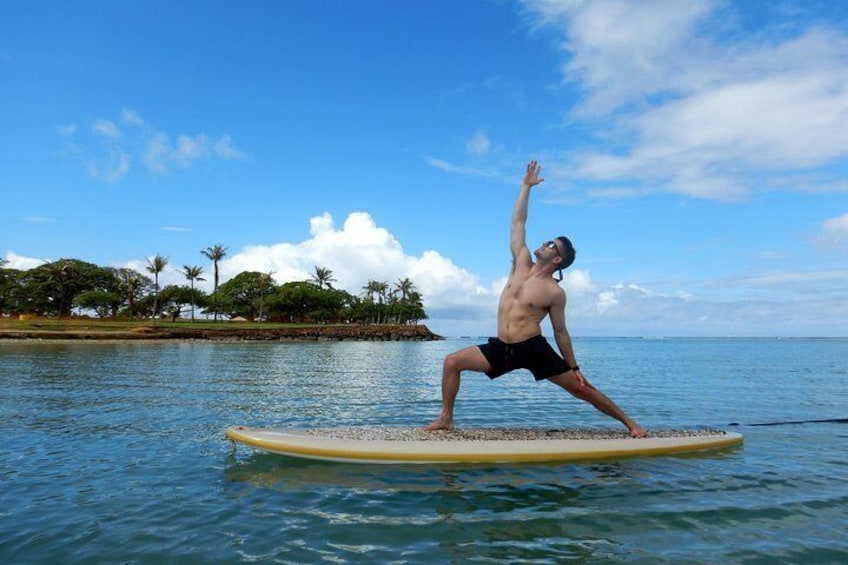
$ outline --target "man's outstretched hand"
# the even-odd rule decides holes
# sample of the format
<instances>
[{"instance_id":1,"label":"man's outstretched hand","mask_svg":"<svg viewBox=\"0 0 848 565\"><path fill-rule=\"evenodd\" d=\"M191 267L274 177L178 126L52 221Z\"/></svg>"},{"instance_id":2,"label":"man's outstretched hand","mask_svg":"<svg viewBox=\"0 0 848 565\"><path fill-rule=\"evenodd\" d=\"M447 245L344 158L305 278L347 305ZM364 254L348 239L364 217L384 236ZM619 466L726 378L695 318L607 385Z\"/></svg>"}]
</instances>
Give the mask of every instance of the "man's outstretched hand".
<instances>
[{"instance_id":1,"label":"man's outstretched hand","mask_svg":"<svg viewBox=\"0 0 848 565\"><path fill-rule=\"evenodd\" d=\"M541 167L536 160L532 160L527 166L527 170L524 179L523 183L528 186L532 187L544 181L544 178L540 178L539 174L541 170Z\"/></svg>"}]
</instances>

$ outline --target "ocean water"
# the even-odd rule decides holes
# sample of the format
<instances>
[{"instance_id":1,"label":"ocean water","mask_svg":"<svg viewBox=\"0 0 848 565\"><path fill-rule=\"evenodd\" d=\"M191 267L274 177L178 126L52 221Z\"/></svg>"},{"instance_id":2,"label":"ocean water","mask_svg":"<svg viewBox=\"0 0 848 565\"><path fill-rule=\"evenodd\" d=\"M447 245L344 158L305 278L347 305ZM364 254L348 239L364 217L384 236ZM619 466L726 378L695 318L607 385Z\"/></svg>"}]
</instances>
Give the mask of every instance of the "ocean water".
<instances>
[{"instance_id":1,"label":"ocean water","mask_svg":"<svg viewBox=\"0 0 848 565\"><path fill-rule=\"evenodd\" d=\"M380 466L301 461L233 446L222 433L230 425L313 427L365 425L424 425L438 415L441 358L448 352L480 341L456 339L429 343L123 343L0 343L0 563L847 563L848 551L848 424L824 423L754 426L747 424L848 417L848 340L576 339L575 347L586 376L646 427L691 428L739 423L746 443L741 447L694 455L561 464ZM493 382L481 374L464 376L456 414L459 426L615 427L620 425L547 382L535 383L529 373L519 372Z\"/></svg>"}]
</instances>

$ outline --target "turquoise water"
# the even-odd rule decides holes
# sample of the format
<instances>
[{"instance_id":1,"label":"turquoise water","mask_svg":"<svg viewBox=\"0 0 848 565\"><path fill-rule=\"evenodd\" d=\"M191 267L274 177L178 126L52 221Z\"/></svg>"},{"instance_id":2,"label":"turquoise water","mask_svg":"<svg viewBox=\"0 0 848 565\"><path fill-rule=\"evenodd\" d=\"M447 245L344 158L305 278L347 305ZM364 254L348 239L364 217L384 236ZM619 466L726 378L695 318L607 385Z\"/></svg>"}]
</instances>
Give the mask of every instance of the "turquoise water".
<instances>
[{"instance_id":1,"label":"turquoise water","mask_svg":"<svg viewBox=\"0 0 848 565\"><path fill-rule=\"evenodd\" d=\"M226 426L424 425L438 414L440 364L444 354L476 341L452 340L428 343L215 344L211 343L117 344L0 343L0 416L4 429L0 465L0 563L374 563L848 563L848 425L831 423L735 428L746 436L745 446L707 454L571 464L451 466L350 465L301 461L239 448L236 452L222 434ZM576 339L578 358L588 377L646 427L692 427L790 420L848 417L848 340L694 340ZM492 381L481 375L464 377L456 418L460 426L618 426L549 383L536 384L527 372Z\"/></svg>"}]
</instances>

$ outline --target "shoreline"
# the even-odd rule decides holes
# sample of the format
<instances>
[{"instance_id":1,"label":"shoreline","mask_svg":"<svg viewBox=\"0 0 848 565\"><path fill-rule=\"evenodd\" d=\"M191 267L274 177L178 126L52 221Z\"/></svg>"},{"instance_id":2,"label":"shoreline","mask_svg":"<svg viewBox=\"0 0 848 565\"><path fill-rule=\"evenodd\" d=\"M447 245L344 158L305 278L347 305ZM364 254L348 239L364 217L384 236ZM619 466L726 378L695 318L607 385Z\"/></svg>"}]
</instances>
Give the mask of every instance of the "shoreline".
<instances>
[{"instance_id":1,"label":"shoreline","mask_svg":"<svg viewBox=\"0 0 848 565\"><path fill-rule=\"evenodd\" d=\"M233 342L266 341L298 342L321 341L436 341L445 339L432 332L424 325L351 325L263 328L182 328L145 326L126 330L76 330L0 329L0 342L49 341L81 342L85 341L154 342L177 340L192 341L223 341Z\"/></svg>"}]
</instances>

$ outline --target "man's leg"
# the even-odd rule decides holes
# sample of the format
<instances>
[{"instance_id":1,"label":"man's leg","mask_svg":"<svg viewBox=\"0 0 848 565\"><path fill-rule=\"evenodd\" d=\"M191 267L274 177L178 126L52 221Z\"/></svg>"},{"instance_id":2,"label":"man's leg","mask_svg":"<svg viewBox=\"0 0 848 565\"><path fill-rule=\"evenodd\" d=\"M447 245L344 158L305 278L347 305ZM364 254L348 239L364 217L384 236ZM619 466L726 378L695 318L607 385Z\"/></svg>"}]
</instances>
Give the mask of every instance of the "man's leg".
<instances>
[{"instance_id":1,"label":"man's leg","mask_svg":"<svg viewBox=\"0 0 848 565\"><path fill-rule=\"evenodd\" d=\"M444 360L442 382L442 409L440 417L427 426L424 430L453 429L453 415L455 402L460 386L461 371L468 370L487 373L492 368L478 347L472 346L448 355Z\"/></svg>"},{"instance_id":2,"label":"man's leg","mask_svg":"<svg viewBox=\"0 0 848 565\"><path fill-rule=\"evenodd\" d=\"M572 372L562 374L553 376L547 379L564 389L577 398L587 401L600 411L616 419L625 425L629 429L631 437L646 437L647 431L634 421L629 418L614 402L587 381L585 387L580 387L577 380Z\"/></svg>"}]
</instances>

